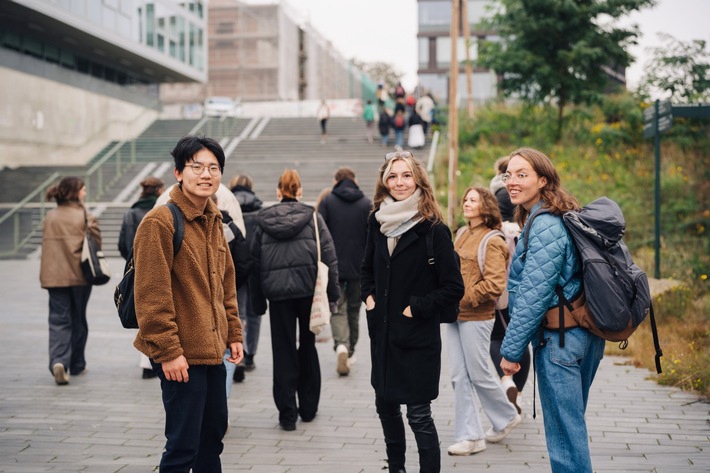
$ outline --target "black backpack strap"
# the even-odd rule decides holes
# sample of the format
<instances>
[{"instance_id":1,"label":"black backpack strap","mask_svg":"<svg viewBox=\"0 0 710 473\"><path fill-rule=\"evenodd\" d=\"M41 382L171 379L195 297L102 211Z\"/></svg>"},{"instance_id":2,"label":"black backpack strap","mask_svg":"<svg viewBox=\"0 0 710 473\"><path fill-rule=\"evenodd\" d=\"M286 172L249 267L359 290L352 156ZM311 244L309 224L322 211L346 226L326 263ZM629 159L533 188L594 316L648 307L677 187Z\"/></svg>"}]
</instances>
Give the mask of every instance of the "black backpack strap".
<instances>
[{"instance_id":1,"label":"black backpack strap","mask_svg":"<svg viewBox=\"0 0 710 473\"><path fill-rule=\"evenodd\" d=\"M173 240L174 251L174 255L176 255L180 249L184 238L184 222L183 218L182 213L179 209L176 204L170 202L166 204L169 208L173 216L174 227Z\"/></svg>"},{"instance_id":2,"label":"black backpack strap","mask_svg":"<svg viewBox=\"0 0 710 473\"><path fill-rule=\"evenodd\" d=\"M659 342L657 328L652 303L649 308L650 312L650 320L652 331L653 340L656 353L655 358L656 369L658 374L662 374L660 359L663 355Z\"/></svg>"},{"instance_id":3,"label":"black backpack strap","mask_svg":"<svg viewBox=\"0 0 710 473\"><path fill-rule=\"evenodd\" d=\"M562 286L556 285L555 291L558 297L559 319L559 346L564 349L564 335L565 331L564 320L564 308L566 307L571 313L574 309L573 307L564 294Z\"/></svg>"},{"instance_id":4,"label":"black backpack strap","mask_svg":"<svg viewBox=\"0 0 710 473\"><path fill-rule=\"evenodd\" d=\"M433 243L433 232L430 230L428 230L425 235L427 252L428 263L433 272L434 269L435 261Z\"/></svg>"}]
</instances>

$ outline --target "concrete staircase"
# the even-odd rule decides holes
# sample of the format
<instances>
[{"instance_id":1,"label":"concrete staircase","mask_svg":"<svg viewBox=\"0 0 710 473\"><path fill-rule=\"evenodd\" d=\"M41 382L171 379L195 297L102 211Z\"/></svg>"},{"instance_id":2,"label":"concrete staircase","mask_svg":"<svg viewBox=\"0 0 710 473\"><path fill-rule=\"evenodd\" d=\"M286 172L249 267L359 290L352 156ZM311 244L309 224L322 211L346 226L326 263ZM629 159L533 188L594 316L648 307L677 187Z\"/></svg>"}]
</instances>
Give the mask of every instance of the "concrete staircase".
<instances>
[{"instance_id":1,"label":"concrete staircase","mask_svg":"<svg viewBox=\"0 0 710 473\"><path fill-rule=\"evenodd\" d=\"M374 143L367 143L365 123L359 118L332 117L328 123L328 133L325 143L321 143L319 123L313 118L259 118L210 119L197 132L217 139L228 153L223 179L225 186L236 174L249 174L254 180L256 194L267 203L275 201L278 178L285 168L297 169L302 179L304 201L314 203L322 189L331 187L334 172L341 166L351 167L357 175L360 186L368 197L373 195L379 167L386 153L393 150L380 147L376 129ZM132 143L127 142L104 164L100 172L103 183L111 183L102 195L90 196L87 206L98 216L102 232L103 250L108 257L118 257L117 242L123 215L138 196L140 189L138 183L146 174L162 178L169 185L174 183L171 151L178 140L193 131L199 120L161 120L155 122ZM20 168L0 171L0 202L8 204L20 200L55 171L65 175L83 175L86 170L115 146L116 142L110 143L85 166L73 167ZM32 234L28 241L13 258L22 258L34 253L41 244L41 221L39 208L31 207L20 211L20 235ZM0 252L8 249L15 230L6 220L0 227ZM135 163L121 177L116 174L114 165L117 160L128 161L133 149L135 153ZM415 156L425 162L429 154L428 143L425 149L412 151ZM88 184L90 189L95 185L90 178ZM0 217L9 209L2 208Z\"/></svg>"}]
</instances>

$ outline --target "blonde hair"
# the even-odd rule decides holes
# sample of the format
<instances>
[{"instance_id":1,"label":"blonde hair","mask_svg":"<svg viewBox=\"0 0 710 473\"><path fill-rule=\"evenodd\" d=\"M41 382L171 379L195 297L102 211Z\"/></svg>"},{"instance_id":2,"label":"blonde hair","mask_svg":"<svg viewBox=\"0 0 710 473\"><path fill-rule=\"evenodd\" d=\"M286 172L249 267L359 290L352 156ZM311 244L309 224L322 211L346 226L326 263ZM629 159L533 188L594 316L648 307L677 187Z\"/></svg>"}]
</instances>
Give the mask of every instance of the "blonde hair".
<instances>
[{"instance_id":1,"label":"blonde hair","mask_svg":"<svg viewBox=\"0 0 710 473\"><path fill-rule=\"evenodd\" d=\"M397 161L401 161L405 162L413 174L416 186L421 190L421 196L418 208L420 216L433 223L439 223L443 222L443 216L434 195L433 190L426 171L421 162L410 153L401 154L397 153L394 157L386 161L380 166L378 178L373 199L373 212L378 211L383 201L390 193L385 181L392 168L393 164Z\"/></svg>"},{"instance_id":2,"label":"blonde hair","mask_svg":"<svg viewBox=\"0 0 710 473\"><path fill-rule=\"evenodd\" d=\"M236 175L229 181L229 187L231 191L238 186L243 187L249 190L253 190L253 180L250 176L246 175Z\"/></svg>"}]
</instances>

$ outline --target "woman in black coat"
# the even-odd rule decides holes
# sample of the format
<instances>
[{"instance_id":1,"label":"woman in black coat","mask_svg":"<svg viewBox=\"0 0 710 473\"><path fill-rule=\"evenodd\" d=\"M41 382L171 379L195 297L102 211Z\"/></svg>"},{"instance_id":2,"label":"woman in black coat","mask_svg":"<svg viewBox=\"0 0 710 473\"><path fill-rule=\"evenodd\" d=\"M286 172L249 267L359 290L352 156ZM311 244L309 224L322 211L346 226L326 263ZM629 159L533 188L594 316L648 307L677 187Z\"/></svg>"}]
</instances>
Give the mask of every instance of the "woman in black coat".
<instances>
[{"instance_id":1,"label":"woman in black coat","mask_svg":"<svg viewBox=\"0 0 710 473\"><path fill-rule=\"evenodd\" d=\"M450 231L444 223L424 167L408 152L388 153L381 167L374 197L361 276L362 297L365 301L372 362L371 384L375 390L377 411L383 428L390 472L405 472L405 434L400 405L407 404L407 417L415 437L419 453L420 472L435 473L440 471L440 452L438 436L431 413L431 401L437 397L441 365L441 341L439 324L442 308L457 304L464 293L464 287L453 247ZM431 233L435 264L430 265L427 247L427 233Z\"/></svg>"}]
</instances>

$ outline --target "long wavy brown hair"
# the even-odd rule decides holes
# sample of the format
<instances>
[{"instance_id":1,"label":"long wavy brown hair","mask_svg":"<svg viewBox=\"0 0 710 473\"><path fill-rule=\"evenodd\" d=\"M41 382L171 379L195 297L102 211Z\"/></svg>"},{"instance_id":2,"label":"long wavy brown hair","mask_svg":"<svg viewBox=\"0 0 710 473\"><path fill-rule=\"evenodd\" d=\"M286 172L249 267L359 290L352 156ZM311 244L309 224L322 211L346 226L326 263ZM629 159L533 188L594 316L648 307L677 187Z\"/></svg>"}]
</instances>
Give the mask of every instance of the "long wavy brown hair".
<instances>
[{"instance_id":1,"label":"long wavy brown hair","mask_svg":"<svg viewBox=\"0 0 710 473\"><path fill-rule=\"evenodd\" d=\"M416 186L420 189L422 194L418 205L419 215L434 224L443 222L443 217L439 205L434 196L433 189L429 180L426 170L420 161L410 153L407 152L402 154L397 153L395 157L385 161L379 168L379 177L376 184L375 193L373 199L372 212L378 211L385 198L390 195L389 190L385 182L387 176L390 172L395 161L404 161L411 170L413 174Z\"/></svg>"},{"instance_id":2,"label":"long wavy brown hair","mask_svg":"<svg viewBox=\"0 0 710 473\"><path fill-rule=\"evenodd\" d=\"M461 201L462 207L468 193L473 190L477 192L479 196L479 201L480 215L484 224L487 228L500 230L502 227L502 217L499 209L497 200L493 194L487 189L479 187L468 187L463 194Z\"/></svg>"},{"instance_id":3,"label":"long wavy brown hair","mask_svg":"<svg viewBox=\"0 0 710 473\"><path fill-rule=\"evenodd\" d=\"M547 182L540 190L540 198L543 202L543 205L548 208L552 214L561 215L567 211L580 209L580 205L577 199L573 195L563 188L558 174L550 159L543 153L537 150L530 148L520 148L510 153L510 159L516 156L519 156L529 163L538 176L545 177ZM522 227L527 219L529 212L520 205L516 205L515 220Z\"/></svg>"}]
</instances>

